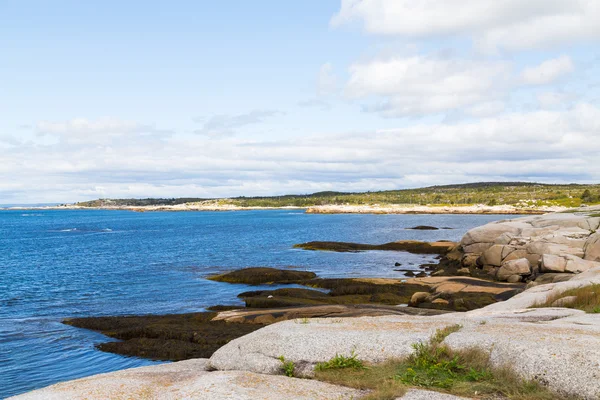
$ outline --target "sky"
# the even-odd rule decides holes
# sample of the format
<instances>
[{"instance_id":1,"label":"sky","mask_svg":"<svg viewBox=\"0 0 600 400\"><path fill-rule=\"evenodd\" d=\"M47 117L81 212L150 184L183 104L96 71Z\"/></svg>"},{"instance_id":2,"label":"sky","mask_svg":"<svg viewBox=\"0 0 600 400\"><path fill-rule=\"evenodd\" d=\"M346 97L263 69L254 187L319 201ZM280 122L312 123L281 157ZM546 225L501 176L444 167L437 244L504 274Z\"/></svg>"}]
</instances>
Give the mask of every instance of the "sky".
<instances>
[{"instance_id":1,"label":"sky","mask_svg":"<svg viewBox=\"0 0 600 400\"><path fill-rule=\"evenodd\" d=\"M0 204L70 202L102 198L160 197L220 197L311 193L323 190L354 191L383 190L480 181L534 181L550 183L599 183L600 175L600 0L302 0L136 1L0 0Z\"/></svg>"}]
</instances>

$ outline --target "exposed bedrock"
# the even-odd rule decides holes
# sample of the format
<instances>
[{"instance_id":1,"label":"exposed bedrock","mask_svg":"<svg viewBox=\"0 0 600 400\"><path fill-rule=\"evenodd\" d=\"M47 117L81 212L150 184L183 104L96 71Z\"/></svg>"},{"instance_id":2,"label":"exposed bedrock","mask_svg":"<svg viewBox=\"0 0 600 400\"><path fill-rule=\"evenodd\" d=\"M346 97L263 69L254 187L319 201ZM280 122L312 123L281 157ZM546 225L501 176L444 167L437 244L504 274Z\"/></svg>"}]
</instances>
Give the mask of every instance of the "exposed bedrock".
<instances>
[{"instance_id":1,"label":"exposed bedrock","mask_svg":"<svg viewBox=\"0 0 600 400\"><path fill-rule=\"evenodd\" d=\"M443 339L446 345L454 349L480 348L489 353L492 364L499 367L510 365L521 377L538 381L556 392L559 399L569 395L585 399L597 399L600 395L600 374L598 341L600 337L600 314L587 314L580 310L553 308L530 308L568 290L600 283L600 268L594 268L567 281L534 287L505 301L465 313L452 313L434 316L419 316L399 315L375 317L294 320L273 324L233 341L216 351L210 359L211 367L221 370L243 370L265 374L283 374L279 356L296 363L298 376L312 376L314 364L328 360L338 354L347 355L354 353L363 361L374 363L406 357L412 352L414 343L427 341L438 329L459 323L462 328Z\"/></svg>"},{"instance_id":2,"label":"exposed bedrock","mask_svg":"<svg viewBox=\"0 0 600 400\"><path fill-rule=\"evenodd\" d=\"M494 222L472 229L465 234L460 243L463 253L461 261L464 267L479 267L498 280L511 282L530 281L545 273L578 274L600 265L600 213L600 207L581 208L569 213L558 213L505 220Z\"/></svg>"}]
</instances>

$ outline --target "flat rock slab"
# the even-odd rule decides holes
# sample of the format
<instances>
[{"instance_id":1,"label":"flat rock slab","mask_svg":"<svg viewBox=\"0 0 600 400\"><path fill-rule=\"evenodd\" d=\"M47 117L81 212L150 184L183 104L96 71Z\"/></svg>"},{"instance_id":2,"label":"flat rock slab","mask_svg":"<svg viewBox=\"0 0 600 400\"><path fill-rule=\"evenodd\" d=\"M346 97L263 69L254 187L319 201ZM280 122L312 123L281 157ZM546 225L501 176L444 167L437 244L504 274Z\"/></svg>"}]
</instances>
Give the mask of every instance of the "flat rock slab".
<instances>
[{"instance_id":1,"label":"flat rock slab","mask_svg":"<svg viewBox=\"0 0 600 400\"><path fill-rule=\"evenodd\" d=\"M325 305L319 306L292 307L267 309L252 309L254 310L243 309L220 312L212 321L222 320L235 323L272 323L287 320L296 320L297 323L303 323L304 318L332 318L395 315L436 315L448 313L447 311L406 307L378 305Z\"/></svg>"},{"instance_id":2,"label":"flat rock slab","mask_svg":"<svg viewBox=\"0 0 600 400\"><path fill-rule=\"evenodd\" d=\"M258 399L271 400L291 399L308 400L322 399L327 400L357 399L366 394L358 390L337 386L317 381L305 380L281 376L263 375L242 371L226 371L206 372L206 359L184 361L171 364L138 368L94 376L58 384L11 398L15 400L73 400L77 399L96 400L124 400L137 399L170 400L190 399L201 400L254 400Z\"/></svg>"},{"instance_id":3,"label":"flat rock slab","mask_svg":"<svg viewBox=\"0 0 600 400\"><path fill-rule=\"evenodd\" d=\"M212 368L223 370L244 370L269 374L280 374L282 365L278 358L282 356L296 364L301 375L310 376L314 366L318 362L329 360L337 354L349 355L354 351L361 360L373 363L381 362L387 359L405 357L412 353L412 343L426 340L439 328L455 323L456 317L454 313L430 317L411 317L395 316L325 319L310 319L304 323L296 321L286 321L271 325L232 341L215 352L210 360Z\"/></svg>"},{"instance_id":4,"label":"flat rock slab","mask_svg":"<svg viewBox=\"0 0 600 400\"><path fill-rule=\"evenodd\" d=\"M315 363L329 360L337 354L349 356L353 352L363 361L375 363L390 359L406 357L413 352L412 344L429 339L437 329L451 325L460 324L463 328L445 338L445 343L452 348L459 349L477 347L490 352L492 363L498 367L509 365L524 378L537 379L558 393L578 396L585 399L599 399L600 393L600 315L565 308L522 309L503 311L479 312L485 309L470 313L454 313L436 316L397 316L352 318L335 320L311 319L302 324L288 321L268 326L243 337L234 340L217 351L210 359L211 367L222 370L240 369L269 374L281 374L281 362L276 358L283 356L297 365L299 374L309 377Z\"/></svg>"},{"instance_id":5,"label":"flat rock slab","mask_svg":"<svg viewBox=\"0 0 600 400\"><path fill-rule=\"evenodd\" d=\"M524 288L524 284L513 284L497 282L469 277L462 277L442 276L440 277L434 277L412 278L405 281L409 284L417 284L427 286L434 290L437 293L481 293L500 294Z\"/></svg>"}]
</instances>

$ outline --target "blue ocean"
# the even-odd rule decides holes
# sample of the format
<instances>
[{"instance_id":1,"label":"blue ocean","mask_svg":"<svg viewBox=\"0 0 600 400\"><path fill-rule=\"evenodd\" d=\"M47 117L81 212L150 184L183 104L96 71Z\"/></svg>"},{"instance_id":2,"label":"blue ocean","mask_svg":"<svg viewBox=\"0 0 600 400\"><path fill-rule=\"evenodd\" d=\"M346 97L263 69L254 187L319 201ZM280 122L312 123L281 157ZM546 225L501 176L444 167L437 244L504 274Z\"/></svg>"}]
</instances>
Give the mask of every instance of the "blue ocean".
<instances>
[{"instance_id":1,"label":"blue ocean","mask_svg":"<svg viewBox=\"0 0 600 400\"><path fill-rule=\"evenodd\" d=\"M235 297L238 293L248 290L248 286L213 282L205 279L206 275L242 267L257 266L283 267L293 266L314 272L323 277L403 277L393 264L400 261L402 268L418 270L420 264L434 262L434 256L416 255L403 252L374 251L358 253L315 252L293 249L293 244L316 240L345 241L377 244L398 240L458 240L470 228L508 217L495 215L338 215L305 214L302 210L270 210L226 212L162 212L140 213L124 211L80 210L0 211L0 399L66 380L127 368L155 364L153 361L104 353L96 350L93 345L111 340L98 333L63 325L60 320L70 317L110 315L179 313L203 311L205 307L217 304L243 304ZM450 230L422 231L406 229L417 225L428 225L454 228Z\"/></svg>"}]
</instances>

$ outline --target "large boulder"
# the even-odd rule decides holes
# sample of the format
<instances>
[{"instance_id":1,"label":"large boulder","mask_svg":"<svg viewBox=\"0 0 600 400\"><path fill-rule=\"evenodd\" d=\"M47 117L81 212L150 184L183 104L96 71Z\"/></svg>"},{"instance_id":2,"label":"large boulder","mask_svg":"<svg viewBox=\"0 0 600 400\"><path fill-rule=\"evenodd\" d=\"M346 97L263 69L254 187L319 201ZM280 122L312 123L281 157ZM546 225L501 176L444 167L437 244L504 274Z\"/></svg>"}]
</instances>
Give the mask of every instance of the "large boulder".
<instances>
[{"instance_id":1,"label":"large boulder","mask_svg":"<svg viewBox=\"0 0 600 400\"><path fill-rule=\"evenodd\" d=\"M530 264L528 259L524 258L519 259L510 261L503 263L497 273L497 279L502 281L506 281L510 277L515 275L522 276L526 276L532 273Z\"/></svg>"},{"instance_id":2,"label":"large boulder","mask_svg":"<svg viewBox=\"0 0 600 400\"><path fill-rule=\"evenodd\" d=\"M579 273L584 272L592 268L600 266L600 262L596 261L585 260L575 256L568 255L564 257L566 258L565 272L575 273Z\"/></svg>"},{"instance_id":3,"label":"large boulder","mask_svg":"<svg viewBox=\"0 0 600 400\"><path fill-rule=\"evenodd\" d=\"M495 244L483 252L482 257L481 263L484 265L488 265L499 266L502 264L502 255L504 250L506 246L498 244Z\"/></svg>"},{"instance_id":4,"label":"large boulder","mask_svg":"<svg viewBox=\"0 0 600 400\"><path fill-rule=\"evenodd\" d=\"M520 228L514 226L508 223L493 223L472 229L465 234L461 241L461 246L466 246L478 243L493 243L500 236L506 233L516 235L520 232Z\"/></svg>"},{"instance_id":5,"label":"large boulder","mask_svg":"<svg viewBox=\"0 0 600 400\"><path fill-rule=\"evenodd\" d=\"M585 251L584 259L592 261L600 261L600 232L596 232L587 239L584 249Z\"/></svg>"},{"instance_id":6,"label":"large boulder","mask_svg":"<svg viewBox=\"0 0 600 400\"><path fill-rule=\"evenodd\" d=\"M471 230L462 238L461 243L464 254L462 258L463 265L471 268L475 266L487 268L499 267L506 262L527 258L531 264L532 274L536 275L541 267L541 272L552 273L580 273L596 266L587 262L600 262L600 231L600 218L595 214L599 208L581 208L568 213L558 213L518 218L494 222ZM507 271L500 272L501 279L508 279ZM512 280L519 279L513 276Z\"/></svg>"},{"instance_id":7,"label":"large boulder","mask_svg":"<svg viewBox=\"0 0 600 400\"><path fill-rule=\"evenodd\" d=\"M541 267L541 272L565 272L566 265L567 261L564 257L552 254L543 254L542 258Z\"/></svg>"}]
</instances>

